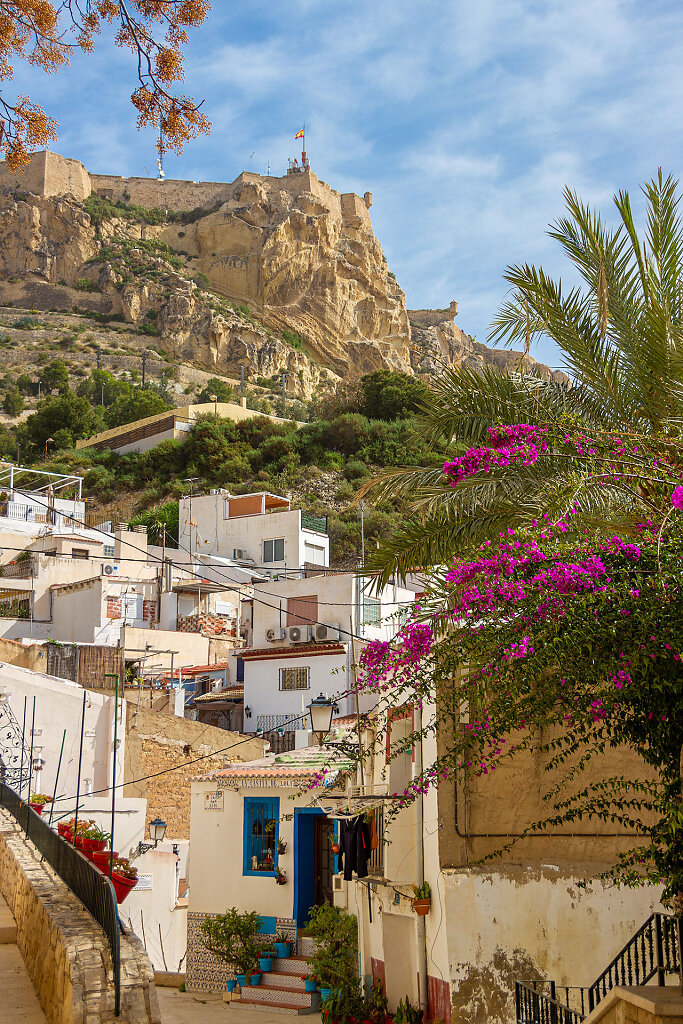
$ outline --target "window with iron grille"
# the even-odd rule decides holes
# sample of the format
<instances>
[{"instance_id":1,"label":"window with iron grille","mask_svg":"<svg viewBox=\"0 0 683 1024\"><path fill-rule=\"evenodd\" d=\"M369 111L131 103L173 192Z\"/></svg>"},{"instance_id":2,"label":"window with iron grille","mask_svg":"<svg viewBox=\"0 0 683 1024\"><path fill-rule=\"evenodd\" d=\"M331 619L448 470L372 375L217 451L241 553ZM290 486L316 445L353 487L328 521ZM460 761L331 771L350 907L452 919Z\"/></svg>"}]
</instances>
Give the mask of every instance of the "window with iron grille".
<instances>
[{"instance_id":1,"label":"window with iron grille","mask_svg":"<svg viewBox=\"0 0 683 1024\"><path fill-rule=\"evenodd\" d=\"M281 668L279 671L279 690L304 690L310 688L310 670L307 666L303 668Z\"/></svg>"},{"instance_id":2,"label":"window with iron grille","mask_svg":"<svg viewBox=\"0 0 683 1024\"><path fill-rule=\"evenodd\" d=\"M285 556L284 551L285 544L284 539L276 539L272 540L267 540L263 542L263 559L264 563L284 561Z\"/></svg>"},{"instance_id":3,"label":"window with iron grille","mask_svg":"<svg viewBox=\"0 0 683 1024\"><path fill-rule=\"evenodd\" d=\"M277 866L277 844L279 828L279 798L256 798L244 797L243 874L273 875Z\"/></svg>"},{"instance_id":4,"label":"window with iron grille","mask_svg":"<svg viewBox=\"0 0 683 1024\"><path fill-rule=\"evenodd\" d=\"M103 556L106 558L113 558L115 551L114 545L106 545L106 543L103 547Z\"/></svg>"},{"instance_id":5,"label":"window with iron grille","mask_svg":"<svg viewBox=\"0 0 683 1024\"><path fill-rule=\"evenodd\" d=\"M372 812L374 816L378 842L376 849L372 850L369 865L369 874L381 877L384 877L384 811L383 807L379 807Z\"/></svg>"},{"instance_id":6,"label":"window with iron grille","mask_svg":"<svg viewBox=\"0 0 683 1024\"><path fill-rule=\"evenodd\" d=\"M365 625L377 627L381 627L381 607L380 600L375 598L369 597L364 595L363 600L363 621Z\"/></svg>"}]
</instances>

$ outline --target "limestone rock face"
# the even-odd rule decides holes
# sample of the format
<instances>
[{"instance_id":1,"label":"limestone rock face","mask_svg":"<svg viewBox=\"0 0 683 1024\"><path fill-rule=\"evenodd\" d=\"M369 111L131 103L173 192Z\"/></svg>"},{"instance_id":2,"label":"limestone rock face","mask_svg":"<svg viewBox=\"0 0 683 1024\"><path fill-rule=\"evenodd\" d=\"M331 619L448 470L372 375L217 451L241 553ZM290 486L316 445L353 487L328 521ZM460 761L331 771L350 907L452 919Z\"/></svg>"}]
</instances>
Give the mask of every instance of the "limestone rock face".
<instances>
[{"instance_id":1,"label":"limestone rock face","mask_svg":"<svg viewBox=\"0 0 683 1024\"><path fill-rule=\"evenodd\" d=\"M194 363L208 370L239 379L240 367L257 368L260 375L266 377L283 372L287 373L286 393L310 399L323 381L331 382L338 377L335 373L310 361L303 351L296 350L256 324L246 324L242 318L218 313L202 301L193 283L181 280L182 284L173 289L170 297L162 309L159 322L165 342L170 343L171 354L181 361Z\"/></svg>"},{"instance_id":2,"label":"limestone rock face","mask_svg":"<svg viewBox=\"0 0 683 1024\"><path fill-rule=\"evenodd\" d=\"M312 356L340 372L359 371L389 366L410 370L409 342L410 332L403 293L389 273L381 247L374 235L365 203L354 195L340 195L309 172L286 179L245 180L244 174L232 185L230 195L220 208L186 226L169 225L153 232L160 239L190 257L190 266L206 275L214 288L228 298L245 304L270 327L299 333Z\"/></svg>"},{"instance_id":3,"label":"limestone rock face","mask_svg":"<svg viewBox=\"0 0 683 1024\"><path fill-rule=\"evenodd\" d=\"M0 195L0 269L4 276L31 274L44 281L55 284L62 279L71 282L84 262L96 252L97 245L89 217L79 204L69 199L28 196L24 199L16 199L9 195Z\"/></svg>"}]
</instances>

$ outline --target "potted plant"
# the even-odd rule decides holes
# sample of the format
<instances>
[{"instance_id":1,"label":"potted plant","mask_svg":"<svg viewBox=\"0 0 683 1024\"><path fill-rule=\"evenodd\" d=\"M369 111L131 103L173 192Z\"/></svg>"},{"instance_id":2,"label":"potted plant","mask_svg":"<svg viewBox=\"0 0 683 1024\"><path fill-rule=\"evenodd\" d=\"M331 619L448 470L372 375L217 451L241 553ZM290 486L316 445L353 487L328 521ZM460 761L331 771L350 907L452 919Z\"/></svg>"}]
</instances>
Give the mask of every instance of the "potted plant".
<instances>
[{"instance_id":1,"label":"potted plant","mask_svg":"<svg viewBox=\"0 0 683 1024\"><path fill-rule=\"evenodd\" d=\"M359 1008L361 999L360 987L357 973L358 955L356 918L333 906L325 904L311 909L305 932L315 940L315 948L310 960L310 972L318 980L325 1011L329 1011L329 1016L346 1021L352 1016L360 1016Z\"/></svg>"},{"instance_id":2,"label":"potted plant","mask_svg":"<svg viewBox=\"0 0 683 1024\"><path fill-rule=\"evenodd\" d=\"M285 885L287 881L286 873L278 867L276 867L274 876L277 885Z\"/></svg>"},{"instance_id":3,"label":"potted plant","mask_svg":"<svg viewBox=\"0 0 683 1024\"><path fill-rule=\"evenodd\" d=\"M96 867L98 867L104 874L108 874L112 855L112 850L105 850L101 851L93 851L91 858ZM114 863L118 858L118 851L113 851L113 857Z\"/></svg>"},{"instance_id":4,"label":"potted plant","mask_svg":"<svg viewBox=\"0 0 683 1024\"><path fill-rule=\"evenodd\" d=\"M85 855L92 861L94 852L102 852L105 850L107 843L110 839L110 834L102 831L96 826L86 829L82 834L82 839L83 843L82 848Z\"/></svg>"},{"instance_id":5,"label":"potted plant","mask_svg":"<svg viewBox=\"0 0 683 1024\"><path fill-rule=\"evenodd\" d=\"M278 855L285 855L287 848L287 842L280 838L278 838L277 845L277 849Z\"/></svg>"},{"instance_id":6,"label":"potted plant","mask_svg":"<svg viewBox=\"0 0 683 1024\"><path fill-rule=\"evenodd\" d=\"M262 920L261 916L256 912L241 912L234 906L224 914L203 920L200 928L202 940L206 948L226 964L234 974L238 985L242 987L247 984L247 980L256 985L260 982L259 958L269 947L259 936ZM251 977L256 975L257 979L251 982Z\"/></svg>"},{"instance_id":7,"label":"potted plant","mask_svg":"<svg viewBox=\"0 0 683 1024\"><path fill-rule=\"evenodd\" d=\"M73 842L77 849L83 851L84 845L84 835L91 829L96 827L96 822L93 820L78 820L78 823L74 820Z\"/></svg>"},{"instance_id":8,"label":"potted plant","mask_svg":"<svg viewBox=\"0 0 683 1024\"><path fill-rule=\"evenodd\" d=\"M273 961L276 956L276 951L269 949L264 949L259 956L259 967L262 972L270 972L273 968Z\"/></svg>"},{"instance_id":9,"label":"potted plant","mask_svg":"<svg viewBox=\"0 0 683 1024\"><path fill-rule=\"evenodd\" d=\"M340 851L340 848L337 836L333 836L331 840L331 850L334 855L338 855Z\"/></svg>"},{"instance_id":10,"label":"potted plant","mask_svg":"<svg viewBox=\"0 0 683 1024\"><path fill-rule=\"evenodd\" d=\"M137 885L138 879L137 869L130 864L127 858L116 858L113 865L112 882L115 891L118 905L122 903L133 888Z\"/></svg>"},{"instance_id":11,"label":"potted plant","mask_svg":"<svg viewBox=\"0 0 683 1024\"><path fill-rule=\"evenodd\" d=\"M316 977L313 975L302 975L300 980L303 980L305 984L305 991L308 993L313 993L317 991L318 983Z\"/></svg>"},{"instance_id":12,"label":"potted plant","mask_svg":"<svg viewBox=\"0 0 683 1024\"><path fill-rule=\"evenodd\" d=\"M283 932L276 935L274 944L276 952L278 958L283 959L289 958L291 951L291 939Z\"/></svg>"},{"instance_id":13,"label":"potted plant","mask_svg":"<svg viewBox=\"0 0 683 1024\"><path fill-rule=\"evenodd\" d=\"M431 888L428 882L424 881L420 886L413 886L414 897L412 900L412 905L414 910L418 916L425 916L429 913L431 905Z\"/></svg>"},{"instance_id":14,"label":"potted plant","mask_svg":"<svg viewBox=\"0 0 683 1024\"><path fill-rule=\"evenodd\" d=\"M52 801L52 797L48 795L39 793L37 794L33 794L30 798L29 803L31 807L38 815L42 815L44 805Z\"/></svg>"}]
</instances>

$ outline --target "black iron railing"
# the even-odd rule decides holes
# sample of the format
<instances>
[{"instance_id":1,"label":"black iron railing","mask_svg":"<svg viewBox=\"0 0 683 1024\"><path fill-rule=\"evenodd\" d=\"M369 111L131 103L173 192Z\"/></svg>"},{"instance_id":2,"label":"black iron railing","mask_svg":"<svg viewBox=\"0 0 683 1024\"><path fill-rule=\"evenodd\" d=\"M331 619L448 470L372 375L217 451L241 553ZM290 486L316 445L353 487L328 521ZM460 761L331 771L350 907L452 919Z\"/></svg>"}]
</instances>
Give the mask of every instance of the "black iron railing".
<instances>
[{"instance_id":1,"label":"black iron railing","mask_svg":"<svg viewBox=\"0 0 683 1024\"><path fill-rule=\"evenodd\" d=\"M552 981L517 981L515 987L517 1024L577 1024L585 1018L612 989L618 986L642 986L654 978L659 986L666 985L666 975L681 973L681 918L670 915L656 913L651 915L592 984L588 987L558 986Z\"/></svg>"},{"instance_id":2,"label":"black iron railing","mask_svg":"<svg viewBox=\"0 0 683 1024\"><path fill-rule=\"evenodd\" d=\"M11 813L22 829L46 860L103 929L111 950L115 996L115 1015L120 1016L120 927L115 893L110 879L97 869L89 860L63 839L6 784L0 782L0 805Z\"/></svg>"}]
</instances>

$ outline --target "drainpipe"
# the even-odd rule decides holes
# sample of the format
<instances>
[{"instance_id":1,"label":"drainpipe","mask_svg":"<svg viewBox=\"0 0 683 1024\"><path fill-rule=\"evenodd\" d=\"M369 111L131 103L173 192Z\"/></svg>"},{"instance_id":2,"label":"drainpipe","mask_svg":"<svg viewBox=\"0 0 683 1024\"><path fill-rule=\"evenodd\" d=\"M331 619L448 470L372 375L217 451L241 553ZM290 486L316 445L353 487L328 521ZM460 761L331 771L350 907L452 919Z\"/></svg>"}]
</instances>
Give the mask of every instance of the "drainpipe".
<instances>
[{"instance_id":1,"label":"drainpipe","mask_svg":"<svg viewBox=\"0 0 683 1024\"><path fill-rule=\"evenodd\" d=\"M419 986L419 1001L420 1007L424 1012L424 1019L428 1018L427 950L426 941L426 917L417 915L418 966ZM421 885L425 882L424 871L425 866L424 849L424 796L421 792L416 803L416 838L417 860L417 884ZM415 724L415 731L420 739L415 744L415 776L420 777L423 768L422 731L422 709L417 705L414 710Z\"/></svg>"}]
</instances>

